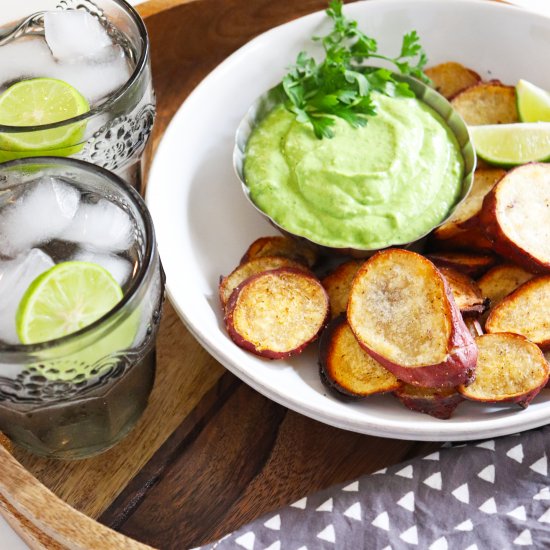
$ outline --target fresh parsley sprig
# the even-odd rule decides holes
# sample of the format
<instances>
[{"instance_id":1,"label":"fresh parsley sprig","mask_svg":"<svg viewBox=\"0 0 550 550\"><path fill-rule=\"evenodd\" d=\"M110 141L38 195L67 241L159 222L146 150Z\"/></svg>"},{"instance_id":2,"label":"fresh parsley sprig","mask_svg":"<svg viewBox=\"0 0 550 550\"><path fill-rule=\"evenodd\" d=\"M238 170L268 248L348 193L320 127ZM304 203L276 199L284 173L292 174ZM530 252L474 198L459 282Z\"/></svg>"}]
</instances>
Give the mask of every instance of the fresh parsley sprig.
<instances>
[{"instance_id":1,"label":"fresh parsley sprig","mask_svg":"<svg viewBox=\"0 0 550 550\"><path fill-rule=\"evenodd\" d=\"M286 108L295 114L298 122L311 124L317 139L334 137L335 117L341 118L354 127L365 126L368 117L377 114L371 95L373 91L393 97L415 97L408 85L393 78L391 71L383 68L377 69L360 67L368 59L379 59L392 63L399 72L430 82L423 72L427 57L420 44L416 30L404 35L400 55L392 59L379 53L377 42L358 29L357 22L347 20L342 13L343 1L332 0L326 13L333 21L333 30L325 37L314 37L314 40L321 42L325 52L325 59L319 63L306 52L301 52L280 85L284 93Z\"/></svg>"}]
</instances>

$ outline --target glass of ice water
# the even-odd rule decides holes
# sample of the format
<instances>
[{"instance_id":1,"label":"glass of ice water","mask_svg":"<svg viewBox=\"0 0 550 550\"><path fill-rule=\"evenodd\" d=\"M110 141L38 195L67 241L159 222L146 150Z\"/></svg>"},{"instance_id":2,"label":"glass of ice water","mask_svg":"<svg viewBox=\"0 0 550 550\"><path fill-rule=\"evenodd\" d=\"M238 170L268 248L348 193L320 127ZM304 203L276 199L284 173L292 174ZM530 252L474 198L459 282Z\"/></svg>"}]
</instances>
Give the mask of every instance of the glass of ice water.
<instances>
[{"instance_id":1,"label":"glass of ice water","mask_svg":"<svg viewBox=\"0 0 550 550\"><path fill-rule=\"evenodd\" d=\"M79 160L66 158L41 157L16 160L0 165L0 431L31 452L54 458L75 459L99 453L111 447L129 432L145 409L155 376L154 346L164 295L164 277L157 250L152 222L147 209L137 191L107 170ZM75 262L80 266L100 266L113 277L108 287L119 285L122 297L115 306L94 322L75 332L52 340L22 345L17 316L33 282L42 275ZM67 286L59 288L64 297Z\"/></svg>"},{"instance_id":2,"label":"glass of ice water","mask_svg":"<svg viewBox=\"0 0 550 550\"><path fill-rule=\"evenodd\" d=\"M88 161L115 172L137 189L141 189L143 173L148 151L147 146L155 116L155 99L152 85L148 37L144 23L134 9L123 0L40 0L37 14L17 33L4 42L1 37L32 14L22 6L19 10L22 19L13 22L0 13L0 162L31 156L70 156Z\"/></svg>"}]
</instances>

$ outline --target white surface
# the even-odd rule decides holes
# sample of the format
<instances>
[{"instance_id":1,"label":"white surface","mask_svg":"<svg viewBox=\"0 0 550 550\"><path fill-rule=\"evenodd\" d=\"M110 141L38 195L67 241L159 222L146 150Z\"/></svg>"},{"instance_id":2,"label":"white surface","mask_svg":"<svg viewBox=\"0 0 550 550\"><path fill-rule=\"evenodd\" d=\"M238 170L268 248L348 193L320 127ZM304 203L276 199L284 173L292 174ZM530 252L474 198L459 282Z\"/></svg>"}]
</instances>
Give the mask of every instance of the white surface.
<instances>
[{"instance_id":1,"label":"white surface","mask_svg":"<svg viewBox=\"0 0 550 550\"><path fill-rule=\"evenodd\" d=\"M309 37L325 33L328 23L324 14L314 14L273 30L255 39L225 61L202 82L181 107L164 136L151 171L147 199L154 218L160 250L167 276L169 295L179 314L200 342L213 356L244 381L268 397L290 408L326 423L354 431L395 438L433 440L464 440L497 436L541 425L550 422L550 390L545 390L526 411L512 407L500 408L465 402L459 407L453 419L444 421L407 410L391 396L379 396L352 403L345 403L328 395L319 378L315 345L303 355L292 360L272 362L260 359L234 345L226 334L217 296L218 277L234 268L247 247L256 238L274 231L248 203L233 172L231 159L235 129L248 107L258 95L277 83L288 65L300 50L313 48ZM346 6L347 16L358 20L362 29L378 39L381 52L399 52L402 34L417 29L432 64L454 59L478 71L486 78L499 78L514 85L520 76L550 90L550 73L542 70L550 55L550 20L516 8L495 3L460 0L428 0L416 2L393 0L374 0Z\"/></svg>"}]
</instances>

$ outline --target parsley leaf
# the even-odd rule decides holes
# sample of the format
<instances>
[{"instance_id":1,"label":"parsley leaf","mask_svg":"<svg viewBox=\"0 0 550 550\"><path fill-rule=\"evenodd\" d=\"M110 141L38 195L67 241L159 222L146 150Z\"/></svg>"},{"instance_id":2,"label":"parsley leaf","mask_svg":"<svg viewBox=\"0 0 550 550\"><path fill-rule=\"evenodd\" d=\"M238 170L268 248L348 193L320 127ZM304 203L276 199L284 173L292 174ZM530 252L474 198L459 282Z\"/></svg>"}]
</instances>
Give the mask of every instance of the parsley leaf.
<instances>
[{"instance_id":1,"label":"parsley leaf","mask_svg":"<svg viewBox=\"0 0 550 550\"><path fill-rule=\"evenodd\" d=\"M333 22L333 30L325 36L312 38L322 44L326 56L320 63L306 52L301 52L280 85L285 97L285 107L296 115L299 122L311 125L318 139L334 137L335 117L343 119L353 127L365 126L368 116L375 116L376 110L370 94L374 91L392 97L415 97L408 85L395 79L390 70L361 66L368 59L378 59L391 63L400 73L417 78L427 83L431 82L422 71L428 60L420 44L419 37L415 30L404 35L399 56L392 58L379 54L376 40L363 33L358 27L357 22L347 20L343 14L343 0L331 0L326 12Z\"/></svg>"}]
</instances>

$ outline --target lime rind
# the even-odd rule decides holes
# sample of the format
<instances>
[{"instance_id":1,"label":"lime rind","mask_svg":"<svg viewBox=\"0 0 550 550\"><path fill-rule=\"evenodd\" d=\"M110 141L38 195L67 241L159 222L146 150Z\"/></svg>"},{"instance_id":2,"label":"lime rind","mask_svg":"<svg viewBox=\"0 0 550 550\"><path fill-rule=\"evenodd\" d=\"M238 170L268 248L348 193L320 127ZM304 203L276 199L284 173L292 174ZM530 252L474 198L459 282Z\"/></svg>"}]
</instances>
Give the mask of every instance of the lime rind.
<instances>
[{"instance_id":1,"label":"lime rind","mask_svg":"<svg viewBox=\"0 0 550 550\"><path fill-rule=\"evenodd\" d=\"M507 168L533 162L545 162L550 160L550 123L540 122L530 123L502 124L479 126L473 126L469 128L470 133L477 155L482 159L490 164Z\"/></svg>"},{"instance_id":2,"label":"lime rind","mask_svg":"<svg viewBox=\"0 0 550 550\"><path fill-rule=\"evenodd\" d=\"M48 78L37 78L20 81L9 88L0 96L0 124L18 127L29 127L62 122L86 113L91 109L86 98L76 89L64 81ZM78 153L83 147L82 141L86 132L87 121L81 121L46 130L40 130L29 132L20 132L0 133L0 162L31 156L68 156Z\"/></svg>"},{"instance_id":3,"label":"lime rind","mask_svg":"<svg viewBox=\"0 0 550 550\"><path fill-rule=\"evenodd\" d=\"M550 93L543 89L525 80L520 80L516 87L517 106L519 117L522 122L550 122Z\"/></svg>"}]
</instances>

